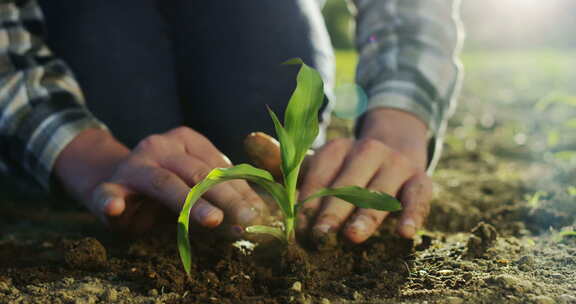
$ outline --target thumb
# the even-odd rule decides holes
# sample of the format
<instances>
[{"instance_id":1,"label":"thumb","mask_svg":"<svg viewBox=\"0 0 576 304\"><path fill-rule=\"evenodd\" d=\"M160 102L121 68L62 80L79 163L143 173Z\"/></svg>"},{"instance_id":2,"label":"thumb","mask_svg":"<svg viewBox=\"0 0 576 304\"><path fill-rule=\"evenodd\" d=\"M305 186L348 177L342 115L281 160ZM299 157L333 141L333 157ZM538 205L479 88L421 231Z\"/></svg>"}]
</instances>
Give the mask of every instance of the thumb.
<instances>
[{"instance_id":1,"label":"thumb","mask_svg":"<svg viewBox=\"0 0 576 304\"><path fill-rule=\"evenodd\" d=\"M280 144L276 139L262 132L253 132L246 137L244 141L244 148L253 164L257 167L268 171L273 175L276 180L282 180L281 162L282 164ZM309 150L303 162L301 172L306 173L308 166L310 157L314 154L314 150ZM299 175L303 176L304 174Z\"/></svg>"},{"instance_id":2,"label":"thumb","mask_svg":"<svg viewBox=\"0 0 576 304\"><path fill-rule=\"evenodd\" d=\"M134 194L133 192L123 185L112 183L103 183L94 190L92 200L88 207L97 217L107 225L111 224L111 220L117 219L125 213L126 209L126 201L129 196Z\"/></svg>"},{"instance_id":3,"label":"thumb","mask_svg":"<svg viewBox=\"0 0 576 304\"><path fill-rule=\"evenodd\" d=\"M244 139L244 149L251 161L256 167L269 171L277 181L282 178L281 167L281 151L279 142L274 138L262 132L252 132Z\"/></svg>"}]
</instances>

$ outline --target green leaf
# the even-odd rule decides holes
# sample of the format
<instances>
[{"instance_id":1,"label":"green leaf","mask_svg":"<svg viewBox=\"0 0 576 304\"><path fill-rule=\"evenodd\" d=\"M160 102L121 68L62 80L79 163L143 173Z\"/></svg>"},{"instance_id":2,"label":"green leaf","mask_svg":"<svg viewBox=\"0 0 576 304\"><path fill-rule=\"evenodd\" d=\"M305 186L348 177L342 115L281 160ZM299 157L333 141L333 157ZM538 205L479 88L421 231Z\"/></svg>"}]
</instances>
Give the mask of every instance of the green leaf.
<instances>
[{"instance_id":1,"label":"green leaf","mask_svg":"<svg viewBox=\"0 0 576 304\"><path fill-rule=\"evenodd\" d=\"M292 211L287 200L287 196L283 187L279 184L275 182L271 174L267 171L259 169L247 164L243 164L228 168L217 168L212 170L203 181L195 185L189 192L178 219L178 247L182 263L188 275L190 276L191 262L191 250L189 238L189 223L190 211L199 198L213 186L219 183L235 179L244 179L255 183L259 185L273 196L285 213L292 214Z\"/></svg>"},{"instance_id":2,"label":"green leaf","mask_svg":"<svg viewBox=\"0 0 576 304\"><path fill-rule=\"evenodd\" d=\"M250 226L245 229L247 233L264 234L270 235L272 236L280 240L280 241L287 242L286 236L282 230L282 229L275 227L270 226L254 225L255 226Z\"/></svg>"},{"instance_id":3,"label":"green leaf","mask_svg":"<svg viewBox=\"0 0 576 304\"><path fill-rule=\"evenodd\" d=\"M334 196L350 203L360 208L373 209L383 211L391 211L389 212L397 211L402 209L400 202L395 198L385 193L373 191L363 188L355 186L349 186L347 187L337 188L333 189L329 188L323 189L310 196L303 201L301 205L310 200L326 196Z\"/></svg>"},{"instance_id":4,"label":"green leaf","mask_svg":"<svg viewBox=\"0 0 576 304\"><path fill-rule=\"evenodd\" d=\"M294 148L294 154L293 158L287 158L285 166L287 175L301 164L308 150L318 135L319 129L318 115L324 99L323 81L319 73L314 69L305 64L300 58L288 60L285 64L297 64L301 65L297 78L297 85L290 99L285 112L284 125L287 134L292 140Z\"/></svg>"},{"instance_id":5,"label":"green leaf","mask_svg":"<svg viewBox=\"0 0 576 304\"><path fill-rule=\"evenodd\" d=\"M290 170L290 164L294 163L295 151L294 143L292 139L280 122L276 114L269 108L268 109L269 113L273 121L277 135L280 144L282 163L282 172L285 179L288 174Z\"/></svg>"}]
</instances>

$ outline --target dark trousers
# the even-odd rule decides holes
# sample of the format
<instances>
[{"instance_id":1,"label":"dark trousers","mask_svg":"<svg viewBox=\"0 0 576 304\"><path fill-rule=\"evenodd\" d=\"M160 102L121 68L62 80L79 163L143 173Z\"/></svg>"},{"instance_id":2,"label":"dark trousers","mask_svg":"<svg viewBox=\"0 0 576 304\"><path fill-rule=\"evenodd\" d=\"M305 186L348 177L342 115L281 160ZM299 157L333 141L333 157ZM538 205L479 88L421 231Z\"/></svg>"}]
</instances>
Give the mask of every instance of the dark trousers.
<instances>
[{"instance_id":1,"label":"dark trousers","mask_svg":"<svg viewBox=\"0 0 576 304\"><path fill-rule=\"evenodd\" d=\"M181 125L187 125L208 137L215 145L236 162L245 160L242 151L242 141L248 133L260 130L274 135L273 126L264 105L268 105L280 116L295 86L296 68L279 65L286 60L297 56L321 72L327 84L328 94L333 80L333 54L317 1L310 0L45 0L40 2L47 21L48 43L56 55L65 60L73 70L84 92L88 106L95 115L108 126L118 139L131 147L150 134L163 132Z\"/></svg>"}]
</instances>

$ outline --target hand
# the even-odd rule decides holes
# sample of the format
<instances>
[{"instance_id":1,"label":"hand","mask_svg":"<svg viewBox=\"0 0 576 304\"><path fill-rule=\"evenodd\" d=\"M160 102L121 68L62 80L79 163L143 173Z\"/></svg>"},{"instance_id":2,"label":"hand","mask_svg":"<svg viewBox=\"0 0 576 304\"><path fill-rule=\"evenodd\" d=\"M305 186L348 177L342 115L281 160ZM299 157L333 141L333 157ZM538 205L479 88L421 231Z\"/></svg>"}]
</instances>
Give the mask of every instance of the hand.
<instances>
[{"instance_id":1,"label":"hand","mask_svg":"<svg viewBox=\"0 0 576 304\"><path fill-rule=\"evenodd\" d=\"M159 219L170 214L172 219L180 211L190 187L202 180L214 167L231 167L231 162L202 135L188 128L181 127L160 135L153 135L141 141L132 152L114 139L108 132L101 130L85 130L66 147L56 161L55 172L66 189L105 223L113 228L130 233L142 233L150 230ZM265 208L265 204L246 182L238 180L219 184L208 191L192 210L192 219L198 224L205 227L215 227L221 224L225 218L227 223L232 224L246 225L258 220L259 215Z\"/></svg>"},{"instance_id":2,"label":"hand","mask_svg":"<svg viewBox=\"0 0 576 304\"><path fill-rule=\"evenodd\" d=\"M368 112L359 140L345 139L337 139L323 146L311 159L300 190L300 201L322 188L349 186L353 185L387 193L399 198L403 205L402 215L396 231L405 238L412 238L423 223L429 212L429 204L432 194L432 183L425 171L426 166L427 134L426 126L416 117L408 113L390 109L379 109ZM297 230L301 234L310 233L313 239L322 238L330 233L341 232L346 238L355 243L361 243L370 237L378 228L389 213L381 211L356 208L351 204L334 197L329 197L308 202L300 211Z\"/></svg>"}]
</instances>

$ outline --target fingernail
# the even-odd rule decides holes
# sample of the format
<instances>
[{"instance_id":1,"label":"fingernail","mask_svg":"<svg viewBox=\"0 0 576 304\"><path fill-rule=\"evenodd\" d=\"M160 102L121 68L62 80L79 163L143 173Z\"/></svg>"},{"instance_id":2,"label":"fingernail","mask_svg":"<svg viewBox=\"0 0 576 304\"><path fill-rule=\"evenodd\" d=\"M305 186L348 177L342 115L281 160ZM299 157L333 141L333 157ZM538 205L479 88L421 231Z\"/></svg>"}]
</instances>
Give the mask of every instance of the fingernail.
<instances>
[{"instance_id":1,"label":"fingernail","mask_svg":"<svg viewBox=\"0 0 576 304\"><path fill-rule=\"evenodd\" d=\"M417 229L416 226L415 221L412 219L407 219L403 221L402 224L401 228L405 236L411 236L415 235Z\"/></svg>"},{"instance_id":2,"label":"fingernail","mask_svg":"<svg viewBox=\"0 0 576 304\"><path fill-rule=\"evenodd\" d=\"M239 223L244 225L246 224L250 224L258 215L257 209L253 207L248 207L250 208L244 208L239 212L238 217Z\"/></svg>"},{"instance_id":3,"label":"fingernail","mask_svg":"<svg viewBox=\"0 0 576 304\"><path fill-rule=\"evenodd\" d=\"M350 230L354 233L359 235L363 235L367 232L368 228L368 223L369 219L364 215L358 215L351 224L348 225L348 230Z\"/></svg>"},{"instance_id":4,"label":"fingernail","mask_svg":"<svg viewBox=\"0 0 576 304\"><path fill-rule=\"evenodd\" d=\"M201 205L197 210L194 215L196 220L201 223L205 221L206 218L210 216L216 209L208 205Z\"/></svg>"}]
</instances>

